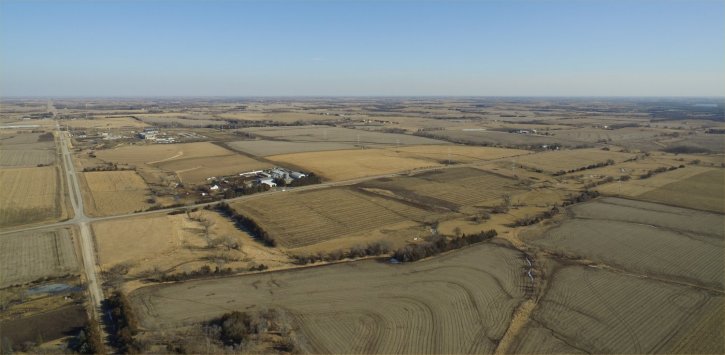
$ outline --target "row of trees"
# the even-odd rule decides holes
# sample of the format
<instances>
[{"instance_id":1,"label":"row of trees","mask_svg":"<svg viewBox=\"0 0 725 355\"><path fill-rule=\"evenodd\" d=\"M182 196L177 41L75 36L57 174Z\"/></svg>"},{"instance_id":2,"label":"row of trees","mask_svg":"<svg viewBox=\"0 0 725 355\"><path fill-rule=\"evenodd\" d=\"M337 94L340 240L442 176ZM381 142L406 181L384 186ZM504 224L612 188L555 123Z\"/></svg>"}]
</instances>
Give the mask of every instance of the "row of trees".
<instances>
[{"instance_id":1,"label":"row of trees","mask_svg":"<svg viewBox=\"0 0 725 355\"><path fill-rule=\"evenodd\" d=\"M595 190L586 190L577 195L573 195L568 197L563 203L562 201L562 207L564 207L578 203L585 202L597 197L601 194Z\"/></svg>"},{"instance_id":2,"label":"row of trees","mask_svg":"<svg viewBox=\"0 0 725 355\"><path fill-rule=\"evenodd\" d=\"M390 252L390 246L386 241L382 241L369 244L365 247L361 246L356 246L345 251L341 250L337 250L326 253L319 252L315 254L295 255L293 258L295 263L301 265L323 261L331 262L346 259L352 259L370 256L377 256L387 254Z\"/></svg>"},{"instance_id":3,"label":"row of trees","mask_svg":"<svg viewBox=\"0 0 725 355\"><path fill-rule=\"evenodd\" d=\"M105 302L105 307L108 311L111 342L121 353L128 354L140 353L142 349L135 341L134 337L138 332L139 327L137 319L132 310L130 303L125 294L119 291L115 291Z\"/></svg>"},{"instance_id":4,"label":"row of trees","mask_svg":"<svg viewBox=\"0 0 725 355\"><path fill-rule=\"evenodd\" d=\"M237 226L246 230L256 239L260 241L265 245L271 247L275 247L277 244L275 239L265 230L260 226L254 220L239 213L228 204L226 202L222 202L216 205L216 209L226 216L230 218Z\"/></svg>"},{"instance_id":5,"label":"row of trees","mask_svg":"<svg viewBox=\"0 0 725 355\"><path fill-rule=\"evenodd\" d=\"M101 333L98 322L93 317L89 317L88 322L84 328L80 331L78 335L72 338L69 342L69 348L74 351L81 354L105 354L105 347L104 347Z\"/></svg>"},{"instance_id":6,"label":"row of trees","mask_svg":"<svg viewBox=\"0 0 725 355\"><path fill-rule=\"evenodd\" d=\"M510 226L513 227L527 226L535 224L543 220L552 218L557 215L560 211L558 207L555 206L548 210L540 213L534 216L525 216L514 221Z\"/></svg>"},{"instance_id":7,"label":"row of trees","mask_svg":"<svg viewBox=\"0 0 725 355\"><path fill-rule=\"evenodd\" d=\"M640 174L640 179L646 179L652 177L652 176L663 172L670 171L678 169L678 167L676 166L675 166L668 167L659 167L653 170L649 170L645 173L641 175ZM680 164L679 168L684 168L685 166Z\"/></svg>"},{"instance_id":8,"label":"row of trees","mask_svg":"<svg viewBox=\"0 0 725 355\"><path fill-rule=\"evenodd\" d=\"M615 164L614 160L610 159L605 162L601 162L592 164L582 167L565 171L566 170L560 170L552 174L554 176L560 176L569 173L580 171L588 170L611 165Z\"/></svg>"},{"instance_id":9,"label":"row of trees","mask_svg":"<svg viewBox=\"0 0 725 355\"><path fill-rule=\"evenodd\" d=\"M468 235L463 234L459 237L448 238L443 236L436 236L433 240L418 244L412 244L397 250L393 253L393 258L401 262L408 262L415 261L442 253L448 251L461 248L488 240L496 236L497 234L496 230L490 230Z\"/></svg>"}]
</instances>

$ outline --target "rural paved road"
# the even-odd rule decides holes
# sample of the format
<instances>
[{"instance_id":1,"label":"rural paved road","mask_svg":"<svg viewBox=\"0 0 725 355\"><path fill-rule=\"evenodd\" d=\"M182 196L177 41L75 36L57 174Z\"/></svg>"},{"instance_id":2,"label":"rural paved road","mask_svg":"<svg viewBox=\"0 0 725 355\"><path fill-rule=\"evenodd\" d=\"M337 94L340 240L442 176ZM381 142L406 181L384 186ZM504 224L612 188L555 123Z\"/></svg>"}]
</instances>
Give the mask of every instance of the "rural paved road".
<instances>
[{"instance_id":1,"label":"rural paved road","mask_svg":"<svg viewBox=\"0 0 725 355\"><path fill-rule=\"evenodd\" d=\"M80 232L80 245L85 274L87 281L90 299L94 313L98 311L104 298L102 290L98 281L94 240L89 227L90 219L85 215L84 210L83 200L77 175L69 148L68 133L60 130L58 123L56 121L56 129L59 134L63 169L65 171L69 194L74 213L73 219L69 220L67 224L76 224Z\"/></svg>"}]
</instances>

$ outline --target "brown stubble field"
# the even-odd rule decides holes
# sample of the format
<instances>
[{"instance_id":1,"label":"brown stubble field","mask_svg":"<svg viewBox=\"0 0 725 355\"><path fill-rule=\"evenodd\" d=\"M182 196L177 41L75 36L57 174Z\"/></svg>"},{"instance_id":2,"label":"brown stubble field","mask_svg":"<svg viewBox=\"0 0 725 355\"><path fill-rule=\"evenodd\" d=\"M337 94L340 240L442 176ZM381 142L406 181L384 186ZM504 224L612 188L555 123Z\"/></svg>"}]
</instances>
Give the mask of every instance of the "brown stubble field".
<instances>
[{"instance_id":1,"label":"brown stubble field","mask_svg":"<svg viewBox=\"0 0 725 355\"><path fill-rule=\"evenodd\" d=\"M79 271L77 259L69 230L65 229L58 229L49 231L37 232L20 232L0 237L0 289L13 285L20 285L41 279L62 276L70 274L78 275Z\"/></svg>"},{"instance_id":2,"label":"brown stubble field","mask_svg":"<svg viewBox=\"0 0 725 355\"><path fill-rule=\"evenodd\" d=\"M272 164L241 155L215 144L208 142L199 142L195 143L171 144L136 145L124 146L107 150L101 150L96 152L97 157L106 162L113 163L127 164L135 167L148 183L165 183L161 177L165 173L173 174L179 182L195 184L203 182L209 177L227 175L265 168L270 168Z\"/></svg>"},{"instance_id":3,"label":"brown stubble field","mask_svg":"<svg viewBox=\"0 0 725 355\"><path fill-rule=\"evenodd\" d=\"M212 318L230 309L257 309L265 307L282 307L291 313L305 341L304 351L314 353L402 353L409 354L432 353L491 353L507 328L512 312L524 298L523 287L527 281L521 270L524 262L517 251L494 245L480 245L432 260L410 265L389 265L373 261L364 261L310 269L286 271L232 278L198 281L166 287L149 287L136 290L131 297L137 305L142 325L153 332Z\"/></svg>"},{"instance_id":4,"label":"brown stubble field","mask_svg":"<svg viewBox=\"0 0 725 355\"><path fill-rule=\"evenodd\" d=\"M574 352L621 353L722 353L724 340L722 333L713 330L723 328L723 220L721 214L693 210L640 201L614 198L602 198L570 207L567 216L548 226L535 227L519 236L541 264L540 270L544 283L535 307L524 327L510 347L511 351L527 353L533 351L569 353Z\"/></svg>"},{"instance_id":5,"label":"brown stubble field","mask_svg":"<svg viewBox=\"0 0 725 355\"><path fill-rule=\"evenodd\" d=\"M272 235L280 246L287 249L296 249L335 240L338 247L353 246L345 240L353 240L357 243L361 242L357 237L364 235L375 235L374 231L405 229L431 222L445 215L445 211L431 211L424 205L393 199L347 187L320 190L284 193L232 203L232 207L239 212L253 219ZM390 241L399 244L401 241ZM368 242L376 241L368 238Z\"/></svg>"}]
</instances>

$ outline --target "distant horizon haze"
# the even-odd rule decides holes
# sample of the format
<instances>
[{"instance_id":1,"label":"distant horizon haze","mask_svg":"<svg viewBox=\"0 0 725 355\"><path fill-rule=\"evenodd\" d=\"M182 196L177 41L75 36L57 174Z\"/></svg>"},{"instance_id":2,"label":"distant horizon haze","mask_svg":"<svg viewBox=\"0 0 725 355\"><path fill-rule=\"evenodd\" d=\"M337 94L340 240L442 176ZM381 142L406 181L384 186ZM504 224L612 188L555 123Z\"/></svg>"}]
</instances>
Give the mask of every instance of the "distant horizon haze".
<instances>
[{"instance_id":1,"label":"distant horizon haze","mask_svg":"<svg viewBox=\"0 0 725 355\"><path fill-rule=\"evenodd\" d=\"M35 97L39 98L284 97L717 97L725 97L725 2L712 0L674 1L575 0L547 1L270 1L188 1L180 2L158 1L0 1L0 98Z\"/></svg>"}]
</instances>

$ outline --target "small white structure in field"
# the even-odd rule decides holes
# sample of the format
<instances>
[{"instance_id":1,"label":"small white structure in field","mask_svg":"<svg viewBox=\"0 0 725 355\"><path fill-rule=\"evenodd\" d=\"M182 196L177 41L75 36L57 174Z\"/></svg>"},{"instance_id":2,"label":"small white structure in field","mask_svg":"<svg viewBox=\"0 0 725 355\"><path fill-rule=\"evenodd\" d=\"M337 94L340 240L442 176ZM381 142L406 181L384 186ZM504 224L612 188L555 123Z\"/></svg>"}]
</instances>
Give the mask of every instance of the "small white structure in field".
<instances>
[{"instance_id":1,"label":"small white structure in field","mask_svg":"<svg viewBox=\"0 0 725 355\"><path fill-rule=\"evenodd\" d=\"M293 172L290 173L289 176L294 179L298 179L306 177L306 174L305 174L298 172L293 171Z\"/></svg>"},{"instance_id":2,"label":"small white structure in field","mask_svg":"<svg viewBox=\"0 0 725 355\"><path fill-rule=\"evenodd\" d=\"M267 185L271 187L275 187L277 186L275 182L273 180L275 179L269 178L261 178L263 179L259 179L259 183L262 184Z\"/></svg>"},{"instance_id":3,"label":"small white structure in field","mask_svg":"<svg viewBox=\"0 0 725 355\"><path fill-rule=\"evenodd\" d=\"M219 188L219 186L218 185L214 185L210 187L210 190L218 190Z\"/></svg>"}]
</instances>

